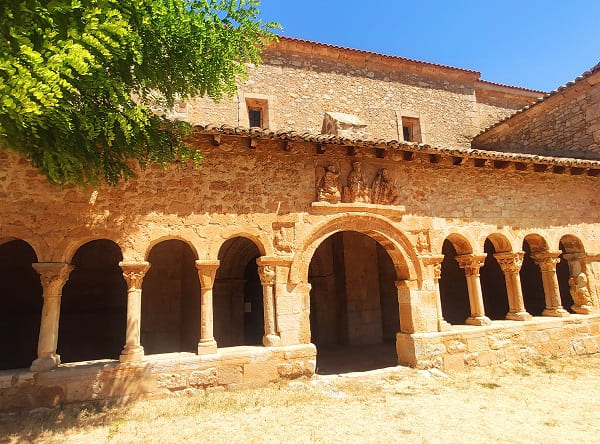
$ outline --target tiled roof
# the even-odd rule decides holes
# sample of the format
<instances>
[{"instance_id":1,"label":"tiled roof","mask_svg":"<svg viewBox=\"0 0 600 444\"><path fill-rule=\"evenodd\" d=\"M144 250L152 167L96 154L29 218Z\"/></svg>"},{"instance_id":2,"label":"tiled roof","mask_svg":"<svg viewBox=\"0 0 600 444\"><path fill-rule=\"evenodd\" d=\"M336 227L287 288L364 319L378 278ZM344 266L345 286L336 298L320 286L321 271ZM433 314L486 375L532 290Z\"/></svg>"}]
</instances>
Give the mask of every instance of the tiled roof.
<instances>
[{"instance_id":1,"label":"tiled roof","mask_svg":"<svg viewBox=\"0 0 600 444\"><path fill-rule=\"evenodd\" d=\"M479 78L478 83L482 83L495 86L513 89L516 89L522 91L535 93L539 93L540 95L544 95L548 93L545 91L531 89L522 87L505 84L480 79Z\"/></svg>"},{"instance_id":2,"label":"tiled roof","mask_svg":"<svg viewBox=\"0 0 600 444\"><path fill-rule=\"evenodd\" d=\"M446 69L448 69L473 74L480 76L482 74L478 71L465 69L463 68L459 68L447 65L433 63L397 56L388 55L374 52L335 45L290 37L284 36L277 36L280 41L294 42L312 45L325 48L329 48L342 51L346 51L358 54L371 55L377 56L392 60L396 60Z\"/></svg>"},{"instance_id":3,"label":"tiled roof","mask_svg":"<svg viewBox=\"0 0 600 444\"><path fill-rule=\"evenodd\" d=\"M263 139L270 140L278 140L290 142L308 142L323 146L323 145L342 146L360 148L376 148L411 153L429 154L456 158L457 164L461 164L460 159L477 159L495 161L501 163L512 162L520 164L528 164L541 166L566 167L593 170L596 176L600 171L600 161L583 159L534 155L530 154L512 153L464 148L449 148L435 147L431 145L383 139L376 140L348 138L334 135L305 133L293 131L272 131L267 129L236 127L225 125L198 125L194 127L196 133L207 134L244 137L259 140Z\"/></svg>"},{"instance_id":4,"label":"tiled roof","mask_svg":"<svg viewBox=\"0 0 600 444\"><path fill-rule=\"evenodd\" d=\"M517 115L521 114L552 97L568 89L596 73L600 71L600 62L573 80L544 95L544 96L538 99L534 102L522 108L514 113L495 123L487 127L479 133L476 137L498 126Z\"/></svg>"}]
</instances>

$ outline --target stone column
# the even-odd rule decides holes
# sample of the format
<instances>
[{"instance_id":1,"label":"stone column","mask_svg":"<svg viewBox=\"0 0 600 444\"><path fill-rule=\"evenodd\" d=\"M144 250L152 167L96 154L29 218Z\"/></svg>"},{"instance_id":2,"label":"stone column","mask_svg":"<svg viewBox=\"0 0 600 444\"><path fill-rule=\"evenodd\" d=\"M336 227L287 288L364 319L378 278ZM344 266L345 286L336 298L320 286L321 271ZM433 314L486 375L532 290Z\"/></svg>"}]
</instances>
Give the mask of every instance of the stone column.
<instances>
[{"instance_id":1,"label":"stone column","mask_svg":"<svg viewBox=\"0 0 600 444\"><path fill-rule=\"evenodd\" d=\"M118 264L123 271L123 275L127 283L128 288L127 307L126 342L119 358L120 362L130 362L141 361L144 355L144 350L141 344L141 312L142 282L145 275L150 267L150 263L145 261L139 262L133 262L123 261Z\"/></svg>"},{"instance_id":2,"label":"stone column","mask_svg":"<svg viewBox=\"0 0 600 444\"><path fill-rule=\"evenodd\" d=\"M277 334L275 312L275 301L274 288L276 277L276 266L267 262L257 258L258 272L263 289L264 324L264 329L265 333L263 337L263 346L276 346L280 344L280 338Z\"/></svg>"},{"instance_id":3,"label":"stone column","mask_svg":"<svg viewBox=\"0 0 600 444\"><path fill-rule=\"evenodd\" d=\"M424 264L432 266L434 285L435 285L436 299L437 321L438 331L447 331L451 329L451 325L446 321L444 320L442 310L440 289L439 285L439 281L441 277L441 268L444 257L443 255L431 255L423 258Z\"/></svg>"},{"instance_id":4,"label":"stone column","mask_svg":"<svg viewBox=\"0 0 600 444\"><path fill-rule=\"evenodd\" d=\"M590 314L598 311L597 307L594 306L594 302L591 294L588 275L585 264L586 260L586 253L581 252L563 254L563 258L568 261L570 276L569 281L570 291L574 304L570 307L575 313L582 314Z\"/></svg>"},{"instance_id":5,"label":"stone column","mask_svg":"<svg viewBox=\"0 0 600 444\"><path fill-rule=\"evenodd\" d=\"M40 278L43 290L43 307L42 311L38 345L38 357L33 362L30 369L35 372L48 370L53 368L60 364L60 357L56 352L57 346L61 299L62 295L62 289L68 279L70 273L74 268L72 265L64 263L35 263L31 266L40 274Z\"/></svg>"},{"instance_id":6,"label":"stone column","mask_svg":"<svg viewBox=\"0 0 600 444\"><path fill-rule=\"evenodd\" d=\"M480 255L468 254L455 257L460 267L464 269L466 277L471 311L471 315L464 323L471 325L490 325L491 321L485 314L481 287L479 270L483 266L486 255Z\"/></svg>"},{"instance_id":7,"label":"stone column","mask_svg":"<svg viewBox=\"0 0 600 444\"><path fill-rule=\"evenodd\" d=\"M508 298L509 307L509 311L506 316L506 319L523 321L532 319L532 317L525 309L520 278L519 274L523 261L524 252L510 252L506 253L498 253L494 255L500 266L504 274Z\"/></svg>"},{"instance_id":8,"label":"stone column","mask_svg":"<svg viewBox=\"0 0 600 444\"><path fill-rule=\"evenodd\" d=\"M562 251L546 251L532 254L532 258L539 267L540 267L545 298L545 302L546 306L542 313L543 316L566 317L570 314L562 307L558 280L556 270L556 264L560 261L559 257Z\"/></svg>"},{"instance_id":9,"label":"stone column","mask_svg":"<svg viewBox=\"0 0 600 444\"><path fill-rule=\"evenodd\" d=\"M198 273L201 285L201 329L198 347L198 355L217 353L217 344L214 338L213 327L213 286L216 274L220 261L216 260L212 261L208 260L197 260L195 263Z\"/></svg>"}]
</instances>

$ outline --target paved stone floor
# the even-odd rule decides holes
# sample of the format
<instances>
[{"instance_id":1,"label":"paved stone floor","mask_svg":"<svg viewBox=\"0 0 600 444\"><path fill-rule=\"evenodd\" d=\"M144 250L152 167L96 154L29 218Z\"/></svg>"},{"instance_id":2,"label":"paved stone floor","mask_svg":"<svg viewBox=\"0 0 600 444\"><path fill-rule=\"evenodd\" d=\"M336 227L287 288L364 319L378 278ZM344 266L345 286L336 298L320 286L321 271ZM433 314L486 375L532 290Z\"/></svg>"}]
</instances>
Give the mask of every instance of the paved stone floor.
<instances>
[{"instance_id":1,"label":"paved stone floor","mask_svg":"<svg viewBox=\"0 0 600 444\"><path fill-rule=\"evenodd\" d=\"M324 347L317 347L317 368L316 373L324 375L331 374L365 371L395 366L398 365L395 344L377 344L373 345L338 346Z\"/></svg>"}]
</instances>

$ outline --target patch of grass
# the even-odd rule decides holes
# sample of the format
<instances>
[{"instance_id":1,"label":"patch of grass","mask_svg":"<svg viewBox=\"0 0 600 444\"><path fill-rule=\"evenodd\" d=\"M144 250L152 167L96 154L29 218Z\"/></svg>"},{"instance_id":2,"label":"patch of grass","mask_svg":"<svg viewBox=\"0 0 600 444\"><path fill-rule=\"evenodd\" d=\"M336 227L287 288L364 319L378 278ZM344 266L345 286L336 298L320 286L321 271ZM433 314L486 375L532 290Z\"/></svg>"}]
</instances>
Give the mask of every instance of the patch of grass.
<instances>
[{"instance_id":1,"label":"patch of grass","mask_svg":"<svg viewBox=\"0 0 600 444\"><path fill-rule=\"evenodd\" d=\"M500 384L493 382L484 382L482 383L478 383L481 387L489 389L493 389L500 388L501 386Z\"/></svg>"}]
</instances>

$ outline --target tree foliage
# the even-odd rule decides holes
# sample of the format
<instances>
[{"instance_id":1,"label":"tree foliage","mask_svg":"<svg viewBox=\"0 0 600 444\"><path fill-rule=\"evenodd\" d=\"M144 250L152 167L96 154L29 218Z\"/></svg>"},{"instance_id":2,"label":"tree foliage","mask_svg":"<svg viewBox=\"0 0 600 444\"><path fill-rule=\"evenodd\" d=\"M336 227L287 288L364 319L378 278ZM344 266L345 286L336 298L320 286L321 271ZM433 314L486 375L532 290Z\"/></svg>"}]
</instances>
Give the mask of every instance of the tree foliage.
<instances>
[{"instance_id":1,"label":"tree foliage","mask_svg":"<svg viewBox=\"0 0 600 444\"><path fill-rule=\"evenodd\" d=\"M178 98L207 95L215 100L236 92L236 78L245 78L245 63L258 63L264 42L275 37L271 31L279 25L259 21L258 0L5 0L0 3L0 143L6 148L21 152L54 184L95 184L103 180L112 185L132 176L131 159L137 159L141 165L191 159L199 161L199 153L184 144L182 138L189 130L189 124L168 119L151 111L150 104L169 109Z\"/></svg>"}]
</instances>

